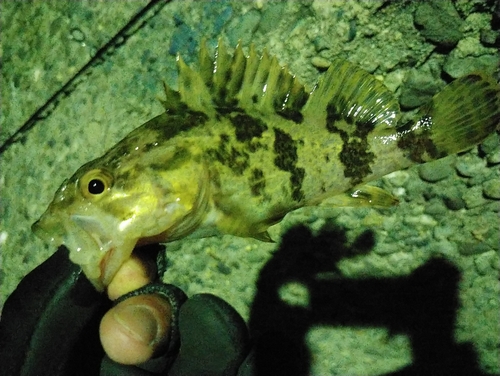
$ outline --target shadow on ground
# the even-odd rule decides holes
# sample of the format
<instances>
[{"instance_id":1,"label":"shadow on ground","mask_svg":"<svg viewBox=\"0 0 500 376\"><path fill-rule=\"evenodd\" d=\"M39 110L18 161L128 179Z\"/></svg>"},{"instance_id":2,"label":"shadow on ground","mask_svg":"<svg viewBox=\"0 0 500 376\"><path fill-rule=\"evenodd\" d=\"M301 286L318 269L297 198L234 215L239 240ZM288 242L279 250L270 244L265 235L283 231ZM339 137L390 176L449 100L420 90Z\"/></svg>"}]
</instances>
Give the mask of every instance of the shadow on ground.
<instances>
[{"instance_id":1,"label":"shadow on ground","mask_svg":"<svg viewBox=\"0 0 500 376\"><path fill-rule=\"evenodd\" d=\"M458 306L458 285L460 274L456 268L443 260L432 260L405 277L381 279L370 278L353 280L342 278L336 266L341 259L366 252L373 248L374 238L373 233L365 232L350 248L346 244L345 232L337 228L326 229L314 237L307 228L301 226L291 230L283 237L281 245L268 263L263 267L257 282L257 293L251 309L249 325L251 336L256 340L254 349L255 372L259 375L310 375L311 357L305 342L306 334L311 327L318 325L336 327L386 327L390 333L407 335L411 342L413 357L413 364L385 376L430 375L485 375L479 369L476 355L471 345L454 343L454 328ZM310 301L309 307L291 306L282 301L279 296L280 287L291 281L298 282L308 288ZM330 278L316 278L317 274L330 276Z\"/></svg>"},{"instance_id":2,"label":"shadow on ground","mask_svg":"<svg viewBox=\"0 0 500 376\"><path fill-rule=\"evenodd\" d=\"M384 376L439 375L487 375L480 371L475 352L470 344L456 344L453 337L458 305L458 285L460 274L456 268L443 260L432 260L406 277L379 279L372 278L348 279L342 276L336 266L340 260L369 252L375 243L373 233L367 232L360 236L352 246L347 246L345 232L337 228L325 229L314 237L307 228L301 226L290 230L282 239L281 245L261 271L257 283L257 291L250 313L249 328L254 350L246 361L245 375L311 375L311 355L306 344L306 335L313 326L346 327L382 327L394 334L404 334L411 340L413 363L405 368ZM103 352L98 337L99 320L110 305L104 295L97 294L80 269L69 261L67 250L62 247L54 255L23 279L4 307L0 324L0 357L5 375L18 375L21 368L24 375L98 375ZM296 282L306 287L309 293L309 307L291 306L280 299L279 290L289 282Z\"/></svg>"}]
</instances>

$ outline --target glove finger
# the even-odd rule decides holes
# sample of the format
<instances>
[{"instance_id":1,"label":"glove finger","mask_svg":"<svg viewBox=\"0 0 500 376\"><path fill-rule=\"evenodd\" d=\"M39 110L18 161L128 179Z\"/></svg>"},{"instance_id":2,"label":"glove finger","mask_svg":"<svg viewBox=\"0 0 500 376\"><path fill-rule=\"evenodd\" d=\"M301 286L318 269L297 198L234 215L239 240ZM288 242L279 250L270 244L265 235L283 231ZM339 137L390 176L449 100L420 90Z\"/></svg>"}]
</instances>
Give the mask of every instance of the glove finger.
<instances>
[{"instance_id":1,"label":"glove finger","mask_svg":"<svg viewBox=\"0 0 500 376\"><path fill-rule=\"evenodd\" d=\"M181 305L186 299L185 294L178 288L172 285L160 283L152 283L124 295L117 299L115 303L118 304L132 297L155 294L160 295L170 303L172 316L168 318L170 322L168 348L165 352L144 363L134 366L125 366L117 363L110 359L106 356L101 365L100 376L122 375L125 376L140 375L145 374L138 370L140 369L152 372L149 374L162 374L167 370L177 355L179 348L179 344L178 313ZM125 372L129 369L129 373Z\"/></svg>"},{"instance_id":2,"label":"glove finger","mask_svg":"<svg viewBox=\"0 0 500 376\"><path fill-rule=\"evenodd\" d=\"M181 336L181 350L170 371L168 376L197 376L202 375L209 376L236 375L239 367L248 353L249 341L248 332L245 323L236 310L223 300L211 294L198 294L187 300L181 308L179 318L179 328Z\"/></svg>"}]
</instances>

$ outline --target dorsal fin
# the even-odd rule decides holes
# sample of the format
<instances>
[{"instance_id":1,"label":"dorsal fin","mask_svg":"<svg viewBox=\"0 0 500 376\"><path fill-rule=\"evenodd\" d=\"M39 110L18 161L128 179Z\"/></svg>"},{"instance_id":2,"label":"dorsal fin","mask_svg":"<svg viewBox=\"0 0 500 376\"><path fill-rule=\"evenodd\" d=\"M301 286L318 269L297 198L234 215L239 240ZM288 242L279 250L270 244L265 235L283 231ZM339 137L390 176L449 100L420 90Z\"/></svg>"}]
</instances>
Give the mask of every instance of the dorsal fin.
<instances>
[{"instance_id":1,"label":"dorsal fin","mask_svg":"<svg viewBox=\"0 0 500 376\"><path fill-rule=\"evenodd\" d=\"M346 61L336 58L310 95L295 76L290 73L287 68L280 65L275 57L270 57L265 49L260 57L257 53L253 44L249 47L249 56L245 56L241 44L238 44L233 55L229 54L224 43L219 39L214 59L210 56L206 41L202 42L199 55L198 70L187 66L181 57L177 57L179 75L177 92L167 86L165 88L167 100L162 102L167 111L173 113L189 109L203 112L211 117L217 112L227 112L238 107L249 112L264 114L277 113L284 117L299 121L305 120L311 123L324 119L326 113L333 110L338 117L358 122L395 126L400 114L399 104L390 91L370 74Z\"/></svg>"},{"instance_id":2,"label":"dorsal fin","mask_svg":"<svg viewBox=\"0 0 500 376\"><path fill-rule=\"evenodd\" d=\"M327 112L333 112L340 118L353 123L370 123L374 125L384 124L389 127L395 126L400 115L399 103L390 91L379 81L375 77L345 60L335 59L327 71L322 77L312 93L302 112L306 121L314 122L319 117L324 117Z\"/></svg>"},{"instance_id":3,"label":"dorsal fin","mask_svg":"<svg viewBox=\"0 0 500 376\"><path fill-rule=\"evenodd\" d=\"M203 112L209 116L213 116L215 113L214 107L212 103L212 98L210 90L206 85L201 74L197 71L186 65L186 64L179 54L177 57L178 71L178 91L181 100L186 106L195 111L199 111Z\"/></svg>"},{"instance_id":4,"label":"dorsal fin","mask_svg":"<svg viewBox=\"0 0 500 376\"><path fill-rule=\"evenodd\" d=\"M224 43L220 39L215 54L215 58L211 59L206 42L202 43L200 50L198 70L188 67L181 57L177 57L179 75L177 92L165 85L165 94L167 99L161 101L166 110L172 114L187 108L196 111L200 111L210 116L214 115L216 111L227 111L237 107L250 111L256 111L263 114L277 112L286 117L301 116L300 111L308 97L303 85L284 67L280 66L276 58L271 58L265 50L261 57L256 53L254 45L250 46L248 58L244 53L241 44L238 44L233 55L229 54Z\"/></svg>"}]
</instances>

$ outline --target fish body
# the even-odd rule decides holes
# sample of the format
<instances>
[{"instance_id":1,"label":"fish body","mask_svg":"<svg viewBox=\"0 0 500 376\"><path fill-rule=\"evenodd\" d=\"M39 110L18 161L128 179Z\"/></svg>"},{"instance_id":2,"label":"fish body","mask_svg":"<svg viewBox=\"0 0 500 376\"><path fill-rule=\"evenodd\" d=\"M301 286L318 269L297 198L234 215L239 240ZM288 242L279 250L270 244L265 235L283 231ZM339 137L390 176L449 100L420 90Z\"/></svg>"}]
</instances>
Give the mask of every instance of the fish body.
<instances>
[{"instance_id":1,"label":"fish body","mask_svg":"<svg viewBox=\"0 0 500 376\"><path fill-rule=\"evenodd\" d=\"M326 199L337 196L349 204L359 201L385 205L394 203L393 197L376 188L362 185L389 173L465 150L479 143L497 129L500 119L500 96L498 83L481 73L474 73L454 81L422 108L413 122L401 124L398 101L383 85L368 73L343 60L335 60L314 89L308 93L293 75L265 52L259 57L252 46L248 58L239 45L231 56L220 42L215 57L211 58L205 46L201 47L198 70L193 70L178 57L179 78L177 91L165 86L164 112L133 131L101 157L84 165L62 184L45 213L32 227L37 235L57 244L66 244L73 262L79 264L98 290L104 289L135 246L155 242L165 242L188 237L201 237L224 234L268 240L267 229L291 211L304 206L317 205Z\"/></svg>"}]
</instances>

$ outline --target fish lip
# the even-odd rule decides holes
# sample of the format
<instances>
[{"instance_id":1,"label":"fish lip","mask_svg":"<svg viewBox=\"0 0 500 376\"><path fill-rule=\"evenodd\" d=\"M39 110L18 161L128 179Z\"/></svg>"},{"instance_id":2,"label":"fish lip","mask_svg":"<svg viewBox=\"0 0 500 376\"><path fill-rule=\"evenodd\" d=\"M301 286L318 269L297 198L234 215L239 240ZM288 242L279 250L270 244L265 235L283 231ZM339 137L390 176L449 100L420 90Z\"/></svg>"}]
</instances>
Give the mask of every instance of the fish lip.
<instances>
[{"instance_id":1,"label":"fish lip","mask_svg":"<svg viewBox=\"0 0 500 376\"><path fill-rule=\"evenodd\" d=\"M45 242L51 244L55 244L58 246L64 243L62 234L56 234L52 231L48 231L47 228L49 227L47 223L48 222L45 216L43 216L32 224L31 227L32 232L40 239Z\"/></svg>"},{"instance_id":2,"label":"fish lip","mask_svg":"<svg viewBox=\"0 0 500 376\"><path fill-rule=\"evenodd\" d=\"M34 223L32 224L31 228L35 235L49 245L64 245L69 251L69 257L72 262L80 266L89 280L98 291L103 291L109 278L104 278L108 258L106 256L109 250L113 246L110 238L105 236L105 232L103 226L96 220L89 216L70 215L68 216L55 216L50 213L46 212Z\"/></svg>"},{"instance_id":3,"label":"fish lip","mask_svg":"<svg viewBox=\"0 0 500 376\"><path fill-rule=\"evenodd\" d=\"M97 219L95 215L88 215L74 214L62 216L56 216L46 213L32 225L32 229L36 236L40 238L45 242L52 245L64 245L69 251L70 260L81 267L85 275L98 291L104 291L114 277L122 264L130 255L137 241L134 237L130 239L120 232L112 218L108 218L104 221Z\"/></svg>"},{"instance_id":4,"label":"fish lip","mask_svg":"<svg viewBox=\"0 0 500 376\"><path fill-rule=\"evenodd\" d=\"M91 216L75 215L70 215L70 220L78 230L75 236L73 231L66 231L65 243L75 243L75 238L83 243L88 247L89 259L85 261L85 256L78 257L79 249L71 249L73 258L73 261L77 263L81 266L88 278L99 291L102 291L110 282L116 271L107 270L109 261L112 257L115 247L111 238L107 236L101 222Z\"/></svg>"},{"instance_id":5,"label":"fish lip","mask_svg":"<svg viewBox=\"0 0 500 376\"><path fill-rule=\"evenodd\" d=\"M110 220L103 222L97 219L93 216L75 215L70 216L74 231L67 233L74 238L67 240L73 242L73 244L80 246L79 241L83 244L88 247L89 255L84 252L80 255L75 253L72 260L80 265L89 280L91 281L98 291L103 291L111 282L122 265L130 256L137 242L137 239L127 237L119 231L119 224Z\"/></svg>"},{"instance_id":6,"label":"fish lip","mask_svg":"<svg viewBox=\"0 0 500 376\"><path fill-rule=\"evenodd\" d=\"M111 247L105 254L102 258L99 264L100 273L100 281L103 286L108 286L116 273L116 271L112 270L111 271L109 267L110 259L111 261L114 257L115 247Z\"/></svg>"}]
</instances>

